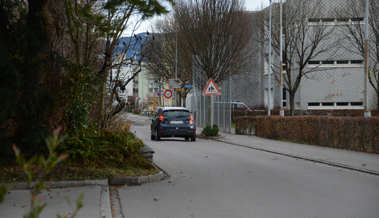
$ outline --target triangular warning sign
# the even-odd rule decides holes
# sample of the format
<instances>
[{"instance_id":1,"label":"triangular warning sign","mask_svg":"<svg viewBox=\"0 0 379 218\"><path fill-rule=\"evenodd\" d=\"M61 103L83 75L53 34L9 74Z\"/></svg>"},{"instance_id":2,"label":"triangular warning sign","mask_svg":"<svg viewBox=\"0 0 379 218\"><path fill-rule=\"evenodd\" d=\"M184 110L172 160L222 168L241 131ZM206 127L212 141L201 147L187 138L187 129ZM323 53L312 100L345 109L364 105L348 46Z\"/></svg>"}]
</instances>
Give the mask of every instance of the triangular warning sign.
<instances>
[{"instance_id":1,"label":"triangular warning sign","mask_svg":"<svg viewBox=\"0 0 379 218\"><path fill-rule=\"evenodd\" d=\"M208 81L206 86L204 90L203 91L202 95L221 95L221 93L217 86L216 85L212 78L211 77Z\"/></svg>"}]
</instances>

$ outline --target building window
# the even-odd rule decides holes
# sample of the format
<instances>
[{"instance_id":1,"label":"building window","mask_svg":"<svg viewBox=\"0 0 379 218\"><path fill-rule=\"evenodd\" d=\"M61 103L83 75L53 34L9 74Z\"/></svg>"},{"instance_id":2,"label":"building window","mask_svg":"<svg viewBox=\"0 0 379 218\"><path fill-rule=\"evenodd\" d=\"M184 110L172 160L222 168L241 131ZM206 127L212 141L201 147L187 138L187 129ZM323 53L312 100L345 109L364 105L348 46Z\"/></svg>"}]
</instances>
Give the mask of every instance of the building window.
<instances>
[{"instance_id":1,"label":"building window","mask_svg":"<svg viewBox=\"0 0 379 218\"><path fill-rule=\"evenodd\" d=\"M349 106L349 103L347 102L338 102L337 101L336 106Z\"/></svg>"},{"instance_id":2,"label":"building window","mask_svg":"<svg viewBox=\"0 0 379 218\"><path fill-rule=\"evenodd\" d=\"M351 60L351 64L362 64L363 62L363 60Z\"/></svg>"},{"instance_id":3,"label":"building window","mask_svg":"<svg viewBox=\"0 0 379 218\"><path fill-rule=\"evenodd\" d=\"M323 66L325 64L330 65L334 65L334 61L322 61Z\"/></svg>"},{"instance_id":4,"label":"building window","mask_svg":"<svg viewBox=\"0 0 379 218\"><path fill-rule=\"evenodd\" d=\"M344 23L349 22L349 18L337 18L337 22L341 22L339 23L346 22Z\"/></svg>"},{"instance_id":5,"label":"building window","mask_svg":"<svg viewBox=\"0 0 379 218\"><path fill-rule=\"evenodd\" d=\"M341 25L350 23L353 24L363 24L364 22L364 18L360 17L362 18L312 18L308 19L308 24L311 25L319 25L322 23L326 24L327 25L336 25L334 24Z\"/></svg>"},{"instance_id":6,"label":"building window","mask_svg":"<svg viewBox=\"0 0 379 218\"><path fill-rule=\"evenodd\" d=\"M317 61L313 61L313 60L308 62L308 66L309 68L322 67L331 67L332 64L333 66L334 67L362 67L363 61L364 60L331 60Z\"/></svg>"},{"instance_id":7,"label":"building window","mask_svg":"<svg viewBox=\"0 0 379 218\"><path fill-rule=\"evenodd\" d=\"M322 21L323 23L328 24L334 24L335 23L335 19L333 18L323 18Z\"/></svg>"},{"instance_id":8,"label":"building window","mask_svg":"<svg viewBox=\"0 0 379 218\"><path fill-rule=\"evenodd\" d=\"M326 102L321 104L323 105L321 106L334 106L334 103L330 102Z\"/></svg>"},{"instance_id":9,"label":"building window","mask_svg":"<svg viewBox=\"0 0 379 218\"><path fill-rule=\"evenodd\" d=\"M347 61L343 60L339 60L341 61L337 61L337 64L349 64L349 61L345 60Z\"/></svg>"},{"instance_id":10,"label":"building window","mask_svg":"<svg viewBox=\"0 0 379 218\"><path fill-rule=\"evenodd\" d=\"M350 102L351 106L363 106L363 102L351 102L351 104Z\"/></svg>"},{"instance_id":11,"label":"building window","mask_svg":"<svg viewBox=\"0 0 379 218\"><path fill-rule=\"evenodd\" d=\"M320 63L320 61L309 61L308 64L311 65L319 65Z\"/></svg>"},{"instance_id":12,"label":"building window","mask_svg":"<svg viewBox=\"0 0 379 218\"><path fill-rule=\"evenodd\" d=\"M328 109L363 109L363 102L309 102L308 104L308 108L309 110Z\"/></svg>"},{"instance_id":13,"label":"building window","mask_svg":"<svg viewBox=\"0 0 379 218\"><path fill-rule=\"evenodd\" d=\"M358 22L363 22L364 20L364 18L351 18L351 22L360 23Z\"/></svg>"},{"instance_id":14,"label":"building window","mask_svg":"<svg viewBox=\"0 0 379 218\"><path fill-rule=\"evenodd\" d=\"M309 22L320 22L320 19L318 18L313 18L309 19Z\"/></svg>"},{"instance_id":15,"label":"building window","mask_svg":"<svg viewBox=\"0 0 379 218\"><path fill-rule=\"evenodd\" d=\"M320 106L320 103L308 103L308 106Z\"/></svg>"}]
</instances>

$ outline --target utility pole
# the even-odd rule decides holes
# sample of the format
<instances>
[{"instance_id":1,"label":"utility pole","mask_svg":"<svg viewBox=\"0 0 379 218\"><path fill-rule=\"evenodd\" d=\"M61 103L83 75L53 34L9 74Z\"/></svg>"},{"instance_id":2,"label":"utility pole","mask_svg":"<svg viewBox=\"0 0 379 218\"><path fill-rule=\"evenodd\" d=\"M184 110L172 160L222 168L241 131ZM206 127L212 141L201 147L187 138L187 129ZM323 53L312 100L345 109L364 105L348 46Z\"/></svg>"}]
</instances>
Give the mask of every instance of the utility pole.
<instances>
[{"instance_id":1,"label":"utility pole","mask_svg":"<svg viewBox=\"0 0 379 218\"><path fill-rule=\"evenodd\" d=\"M369 0L366 0L366 4L365 21L365 66L364 89L364 117L371 117L371 113L369 109L368 111L368 82L369 62L369 55L368 51L369 41L368 27L369 19Z\"/></svg>"},{"instance_id":2,"label":"utility pole","mask_svg":"<svg viewBox=\"0 0 379 218\"><path fill-rule=\"evenodd\" d=\"M282 35L283 37L282 30L282 25L283 27L282 18L282 0L280 2L280 116L284 116L283 103L283 50L282 52L283 46L283 40Z\"/></svg>"},{"instance_id":3,"label":"utility pole","mask_svg":"<svg viewBox=\"0 0 379 218\"><path fill-rule=\"evenodd\" d=\"M176 44L175 59L175 79L177 79L177 23L175 19L176 33ZM175 106L177 106L177 89L175 89Z\"/></svg>"},{"instance_id":4,"label":"utility pole","mask_svg":"<svg viewBox=\"0 0 379 218\"><path fill-rule=\"evenodd\" d=\"M270 4L269 25L269 52L268 69L268 116L272 115L271 114L271 28L272 24L271 26L272 7L271 0L270 0Z\"/></svg>"}]
</instances>

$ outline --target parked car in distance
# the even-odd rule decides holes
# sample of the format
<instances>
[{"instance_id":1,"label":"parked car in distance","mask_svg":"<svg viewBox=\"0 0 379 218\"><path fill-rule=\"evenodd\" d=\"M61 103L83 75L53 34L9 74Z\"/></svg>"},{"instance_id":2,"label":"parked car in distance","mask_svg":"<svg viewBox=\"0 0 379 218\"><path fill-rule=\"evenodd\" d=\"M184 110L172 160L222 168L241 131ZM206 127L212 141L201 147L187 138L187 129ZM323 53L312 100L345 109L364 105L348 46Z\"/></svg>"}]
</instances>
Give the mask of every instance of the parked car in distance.
<instances>
[{"instance_id":1,"label":"parked car in distance","mask_svg":"<svg viewBox=\"0 0 379 218\"><path fill-rule=\"evenodd\" d=\"M236 110L251 111L251 110L247 105L242 102L231 102L231 107L232 111ZM214 101L214 106L216 109L218 104L220 107L220 109L224 108L224 102L222 102ZM226 102L227 106L226 107L230 106L229 105L229 102Z\"/></svg>"},{"instance_id":2,"label":"parked car in distance","mask_svg":"<svg viewBox=\"0 0 379 218\"><path fill-rule=\"evenodd\" d=\"M155 116L148 119L152 120L151 127L151 140L159 141L163 137L183 137L187 142L191 137L191 141L196 141L196 127L194 119L192 115L188 109L183 107L162 107L157 110Z\"/></svg>"}]
</instances>

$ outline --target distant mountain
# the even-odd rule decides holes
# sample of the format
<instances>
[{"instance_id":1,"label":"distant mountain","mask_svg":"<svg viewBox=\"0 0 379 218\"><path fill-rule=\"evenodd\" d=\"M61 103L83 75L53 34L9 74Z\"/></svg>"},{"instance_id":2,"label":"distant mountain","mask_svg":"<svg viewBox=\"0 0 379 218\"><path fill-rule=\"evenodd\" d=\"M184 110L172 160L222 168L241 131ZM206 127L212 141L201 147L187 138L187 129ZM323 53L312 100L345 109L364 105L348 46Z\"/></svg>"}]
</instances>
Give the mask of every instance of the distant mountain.
<instances>
[{"instance_id":1,"label":"distant mountain","mask_svg":"<svg viewBox=\"0 0 379 218\"><path fill-rule=\"evenodd\" d=\"M136 43L136 36L137 37L139 41L140 39L143 43L147 38L148 37L147 33L139 33L138 35L137 33L135 38L134 36L130 37L121 37L119 40L117 45L114 50L114 53L119 53L124 52L125 47L127 47L124 45L128 45L131 39L131 43L129 48L126 54L126 59L130 59L136 51L137 55L137 57L136 57L138 60L138 54L140 51L140 45L136 45L134 49L133 47ZM152 33L150 33L149 35L151 38L154 34L156 38L156 34Z\"/></svg>"}]
</instances>

